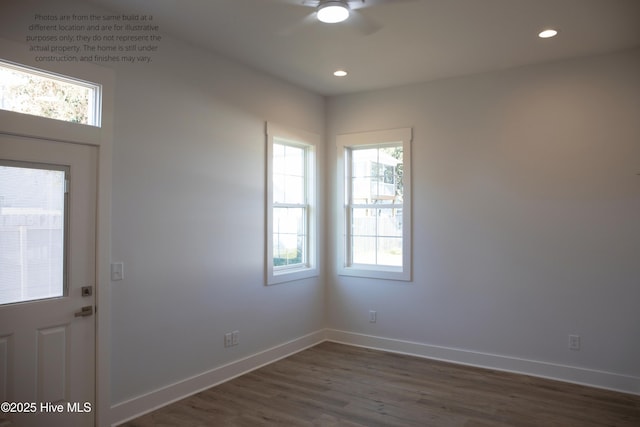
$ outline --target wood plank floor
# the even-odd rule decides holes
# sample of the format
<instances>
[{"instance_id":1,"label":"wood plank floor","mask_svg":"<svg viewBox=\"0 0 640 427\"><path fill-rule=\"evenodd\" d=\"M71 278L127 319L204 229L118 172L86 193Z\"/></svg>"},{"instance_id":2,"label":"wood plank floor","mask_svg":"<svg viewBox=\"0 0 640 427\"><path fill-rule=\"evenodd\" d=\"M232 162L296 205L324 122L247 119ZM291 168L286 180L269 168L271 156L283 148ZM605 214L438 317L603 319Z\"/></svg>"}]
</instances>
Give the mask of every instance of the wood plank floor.
<instances>
[{"instance_id":1,"label":"wood plank floor","mask_svg":"<svg viewBox=\"0 0 640 427\"><path fill-rule=\"evenodd\" d=\"M619 426L640 427L640 396L636 396L526 376L452 364L326 342L126 423L125 427L200 426L345 426L355 427L392 426L466 426L473 427L500 426L555 426L562 427Z\"/></svg>"}]
</instances>

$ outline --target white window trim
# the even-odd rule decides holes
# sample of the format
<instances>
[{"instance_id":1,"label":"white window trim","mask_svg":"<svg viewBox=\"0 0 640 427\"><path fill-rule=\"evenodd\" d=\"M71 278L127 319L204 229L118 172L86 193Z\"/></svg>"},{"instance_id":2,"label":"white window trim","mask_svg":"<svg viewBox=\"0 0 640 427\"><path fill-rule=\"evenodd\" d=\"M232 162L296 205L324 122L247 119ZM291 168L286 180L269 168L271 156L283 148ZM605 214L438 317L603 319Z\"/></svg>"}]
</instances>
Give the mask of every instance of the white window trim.
<instances>
[{"instance_id":1,"label":"white window trim","mask_svg":"<svg viewBox=\"0 0 640 427\"><path fill-rule=\"evenodd\" d=\"M338 195L339 223L337 241L337 267L338 275L393 280L412 281L412 224L411 215L412 209L411 194L411 154L412 128L400 128L387 130L337 135L338 181L337 191ZM403 151L403 234L403 261L401 267L358 264L350 264L348 255L349 233L348 211L349 205L347 188L348 182L348 151L353 148L358 148L370 146L396 145L402 143Z\"/></svg>"},{"instance_id":2,"label":"white window trim","mask_svg":"<svg viewBox=\"0 0 640 427\"><path fill-rule=\"evenodd\" d=\"M266 137L267 141L266 154L266 243L265 253L266 277L266 284L270 285L297 280L318 276L318 247L319 241L317 233L318 228L317 183L316 175L317 167L317 150L320 140L319 135L296 129L281 126L271 123L266 123ZM272 176L273 172L273 146L276 139L286 140L288 144L305 148L307 161L306 169L307 187L307 224L308 228L307 261L305 265L300 267L274 268L273 263L273 182Z\"/></svg>"}]
</instances>

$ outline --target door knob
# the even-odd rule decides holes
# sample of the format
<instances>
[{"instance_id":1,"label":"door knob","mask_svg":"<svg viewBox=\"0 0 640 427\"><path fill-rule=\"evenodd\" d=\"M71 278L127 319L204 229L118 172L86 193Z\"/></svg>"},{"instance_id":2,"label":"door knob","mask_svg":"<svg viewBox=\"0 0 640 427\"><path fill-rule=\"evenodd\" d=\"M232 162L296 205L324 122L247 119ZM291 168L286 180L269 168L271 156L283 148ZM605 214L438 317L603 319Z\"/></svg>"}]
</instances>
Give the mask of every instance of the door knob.
<instances>
[{"instance_id":1,"label":"door knob","mask_svg":"<svg viewBox=\"0 0 640 427\"><path fill-rule=\"evenodd\" d=\"M76 317L82 317L91 316L93 313L93 306L91 305L87 306L83 306L80 311L77 312L73 315Z\"/></svg>"}]
</instances>

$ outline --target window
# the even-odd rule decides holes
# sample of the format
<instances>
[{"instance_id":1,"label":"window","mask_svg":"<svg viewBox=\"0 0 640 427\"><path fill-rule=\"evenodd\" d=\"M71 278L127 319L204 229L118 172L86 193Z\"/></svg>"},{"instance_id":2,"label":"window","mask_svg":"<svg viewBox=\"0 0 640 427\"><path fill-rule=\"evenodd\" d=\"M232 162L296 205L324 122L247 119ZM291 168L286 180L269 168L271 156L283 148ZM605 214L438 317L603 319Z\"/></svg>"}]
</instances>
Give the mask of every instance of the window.
<instances>
[{"instance_id":1,"label":"window","mask_svg":"<svg viewBox=\"0 0 640 427\"><path fill-rule=\"evenodd\" d=\"M267 231L266 266L267 284L274 284L318 275L317 274L316 198L315 181L315 150L319 136L305 132L288 129L269 123L267 129Z\"/></svg>"},{"instance_id":2,"label":"window","mask_svg":"<svg viewBox=\"0 0 640 427\"><path fill-rule=\"evenodd\" d=\"M47 298L62 297L65 293L65 264L66 208L66 168L50 165L28 164L16 162L0 161L0 304L15 303Z\"/></svg>"},{"instance_id":3,"label":"window","mask_svg":"<svg viewBox=\"0 0 640 427\"><path fill-rule=\"evenodd\" d=\"M342 226L339 253L339 274L366 277L411 281L411 197L410 152L411 128L400 129L341 135L337 138L341 177L340 194L342 217Z\"/></svg>"},{"instance_id":4,"label":"window","mask_svg":"<svg viewBox=\"0 0 640 427\"><path fill-rule=\"evenodd\" d=\"M87 125L100 127L100 86L95 84L6 62L0 60L0 109Z\"/></svg>"}]
</instances>

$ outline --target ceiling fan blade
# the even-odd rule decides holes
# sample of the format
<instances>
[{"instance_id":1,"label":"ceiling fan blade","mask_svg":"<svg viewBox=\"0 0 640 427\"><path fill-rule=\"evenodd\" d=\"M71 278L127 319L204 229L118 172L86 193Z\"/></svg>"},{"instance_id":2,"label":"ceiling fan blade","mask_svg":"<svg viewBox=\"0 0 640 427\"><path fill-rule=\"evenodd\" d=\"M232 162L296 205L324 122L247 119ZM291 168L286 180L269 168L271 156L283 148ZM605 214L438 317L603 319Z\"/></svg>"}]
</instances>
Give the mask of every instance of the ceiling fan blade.
<instances>
[{"instance_id":1,"label":"ceiling fan blade","mask_svg":"<svg viewBox=\"0 0 640 427\"><path fill-rule=\"evenodd\" d=\"M368 7L376 6L384 4L394 4L401 3L414 2L418 0L348 0L348 3L351 10L355 10Z\"/></svg>"},{"instance_id":2,"label":"ceiling fan blade","mask_svg":"<svg viewBox=\"0 0 640 427\"><path fill-rule=\"evenodd\" d=\"M369 35L374 33L381 29L382 25L366 17L359 12L355 10L351 10L351 12L349 20L354 27L361 33L364 35Z\"/></svg>"},{"instance_id":3,"label":"ceiling fan blade","mask_svg":"<svg viewBox=\"0 0 640 427\"><path fill-rule=\"evenodd\" d=\"M312 12L306 16L302 19L293 24L283 28L277 32L278 35L284 37L289 36L295 33L304 27L312 24L317 21L316 16L316 12Z\"/></svg>"},{"instance_id":4,"label":"ceiling fan blade","mask_svg":"<svg viewBox=\"0 0 640 427\"><path fill-rule=\"evenodd\" d=\"M318 6L320 2L320 0L274 0L274 1L291 5L297 6L314 7L314 8Z\"/></svg>"}]
</instances>

